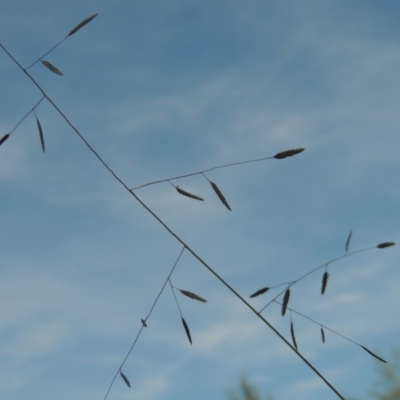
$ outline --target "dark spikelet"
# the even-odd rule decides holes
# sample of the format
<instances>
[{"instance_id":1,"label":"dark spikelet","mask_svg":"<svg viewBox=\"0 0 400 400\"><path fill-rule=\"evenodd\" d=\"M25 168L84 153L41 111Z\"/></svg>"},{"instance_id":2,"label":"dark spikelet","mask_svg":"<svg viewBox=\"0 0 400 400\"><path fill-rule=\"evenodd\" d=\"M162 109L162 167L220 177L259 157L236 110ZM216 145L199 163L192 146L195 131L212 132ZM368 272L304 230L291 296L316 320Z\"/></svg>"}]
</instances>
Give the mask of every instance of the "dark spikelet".
<instances>
[{"instance_id":1,"label":"dark spikelet","mask_svg":"<svg viewBox=\"0 0 400 400\"><path fill-rule=\"evenodd\" d=\"M184 290L179 289L180 292L184 295L191 298L192 299L205 303L208 301L205 299L191 292Z\"/></svg>"},{"instance_id":2,"label":"dark spikelet","mask_svg":"<svg viewBox=\"0 0 400 400\"><path fill-rule=\"evenodd\" d=\"M126 384L130 389L131 385L128 379L122 371L120 371L120 375Z\"/></svg>"},{"instance_id":3,"label":"dark spikelet","mask_svg":"<svg viewBox=\"0 0 400 400\"><path fill-rule=\"evenodd\" d=\"M231 209L226 199L223 195L218 187L215 183L210 181L210 183L213 189L221 201L230 212L231 210Z\"/></svg>"},{"instance_id":4,"label":"dark spikelet","mask_svg":"<svg viewBox=\"0 0 400 400\"><path fill-rule=\"evenodd\" d=\"M383 243L382 243L378 245L377 244L377 248L381 249L386 248L392 246L396 245L395 244L394 242L385 242Z\"/></svg>"},{"instance_id":5,"label":"dark spikelet","mask_svg":"<svg viewBox=\"0 0 400 400\"><path fill-rule=\"evenodd\" d=\"M384 363L387 363L387 361L386 361L375 354L365 347L361 345L359 346L361 347L367 352L374 357L380 361Z\"/></svg>"},{"instance_id":6,"label":"dark spikelet","mask_svg":"<svg viewBox=\"0 0 400 400\"><path fill-rule=\"evenodd\" d=\"M42 64L51 71L56 74L60 76L63 76L63 73L57 68L49 62L44 60L41 60Z\"/></svg>"},{"instance_id":7,"label":"dark spikelet","mask_svg":"<svg viewBox=\"0 0 400 400\"><path fill-rule=\"evenodd\" d=\"M200 197L190 193L183 190L178 187L176 187L176 189L180 194L185 196L191 198L201 201L204 201L204 199Z\"/></svg>"},{"instance_id":8,"label":"dark spikelet","mask_svg":"<svg viewBox=\"0 0 400 400\"><path fill-rule=\"evenodd\" d=\"M85 19L75 27L71 30L67 36L70 36L77 32L80 29L95 18L96 16L97 18L98 13L96 13L92 15Z\"/></svg>"},{"instance_id":9,"label":"dark spikelet","mask_svg":"<svg viewBox=\"0 0 400 400\"><path fill-rule=\"evenodd\" d=\"M291 323L291 333L293 344L296 349L297 350L298 350L297 343L295 337L294 329L293 320Z\"/></svg>"},{"instance_id":10,"label":"dark spikelet","mask_svg":"<svg viewBox=\"0 0 400 400\"><path fill-rule=\"evenodd\" d=\"M352 231L350 231L350 232L347 239L345 247L345 251L347 254L349 246L352 235Z\"/></svg>"},{"instance_id":11,"label":"dark spikelet","mask_svg":"<svg viewBox=\"0 0 400 400\"><path fill-rule=\"evenodd\" d=\"M190 331L188 326L184 318L182 316L182 322L190 344L192 344L192 341Z\"/></svg>"},{"instance_id":12,"label":"dark spikelet","mask_svg":"<svg viewBox=\"0 0 400 400\"><path fill-rule=\"evenodd\" d=\"M293 156L302 152L306 149L302 148L297 148L299 149L294 149L285 151L278 153L273 157L276 159L282 159Z\"/></svg>"},{"instance_id":13,"label":"dark spikelet","mask_svg":"<svg viewBox=\"0 0 400 400\"><path fill-rule=\"evenodd\" d=\"M10 134L5 134L0 140L0 146L9 138Z\"/></svg>"},{"instance_id":14,"label":"dark spikelet","mask_svg":"<svg viewBox=\"0 0 400 400\"><path fill-rule=\"evenodd\" d=\"M322 281L321 294L324 294L326 289L329 276L329 273L327 272L326 271L323 275Z\"/></svg>"},{"instance_id":15,"label":"dark spikelet","mask_svg":"<svg viewBox=\"0 0 400 400\"><path fill-rule=\"evenodd\" d=\"M250 294L250 298L253 298L262 294L266 293L269 289L269 287L265 287L255 292L251 295Z\"/></svg>"},{"instance_id":16,"label":"dark spikelet","mask_svg":"<svg viewBox=\"0 0 400 400\"><path fill-rule=\"evenodd\" d=\"M40 138L41 146L44 153L45 151L45 144L44 140L43 131L40 122L36 116L36 120L39 134Z\"/></svg>"},{"instance_id":17,"label":"dark spikelet","mask_svg":"<svg viewBox=\"0 0 400 400\"><path fill-rule=\"evenodd\" d=\"M321 334L322 342L325 343L325 333L323 328L321 326Z\"/></svg>"},{"instance_id":18,"label":"dark spikelet","mask_svg":"<svg viewBox=\"0 0 400 400\"><path fill-rule=\"evenodd\" d=\"M286 311L290 296L290 289L288 288L285 293L282 305L282 310L281 312L283 317L285 315Z\"/></svg>"},{"instance_id":19,"label":"dark spikelet","mask_svg":"<svg viewBox=\"0 0 400 400\"><path fill-rule=\"evenodd\" d=\"M141 321L144 327L147 327L147 324L145 320L143 319L141 319Z\"/></svg>"}]
</instances>

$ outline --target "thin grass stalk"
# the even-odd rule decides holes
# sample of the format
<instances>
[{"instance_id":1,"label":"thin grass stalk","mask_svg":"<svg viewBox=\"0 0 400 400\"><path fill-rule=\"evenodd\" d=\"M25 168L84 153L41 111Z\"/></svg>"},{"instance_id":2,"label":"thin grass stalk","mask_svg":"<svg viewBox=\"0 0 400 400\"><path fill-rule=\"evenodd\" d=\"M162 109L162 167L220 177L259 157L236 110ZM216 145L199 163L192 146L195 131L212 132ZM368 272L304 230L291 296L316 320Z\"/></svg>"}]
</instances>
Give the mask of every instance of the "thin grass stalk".
<instances>
[{"instance_id":1,"label":"thin grass stalk","mask_svg":"<svg viewBox=\"0 0 400 400\"><path fill-rule=\"evenodd\" d=\"M218 169L227 168L234 166L263 161L267 160L274 159L279 153L277 155L265 157L249 160L238 162L231 163L212 167L204 170L186 174L165 179L150 182L130 189L128 190L132 191L152 185L175 180L185 178L202 174Z\"/></svg>"},{"instance_id":2,"label":"thin grass stalk","mask_svg":"<svg viewBox=\"0 0 400 400\"><path fill-rule=\"evenodd\" d=\"M90 151L112 175L135 199L144 209L148 212L180 243L212 274L232 293L243 303L265 324L288 346L295 351L294 347L288 342L282 334L278 331L229 284L189 246L160 219L160 217L151 210L122 180L108 165L92 147L80 132L70 121L56 104L49 97L40 86L27 71L25 71L19 63L5 47L0 42L0 46L5 52L28 77L52 105L60 115L84 143ZM344 398L330 382L303 356L299 353L295 352L302 361L310 367L320 378L340 399L345 400ZM116 374L108 390L104 399L106 399L113 383L117 375ZM130 351L126 357L129 357Z\"/></svg>"},{"instance_id":3,"label":"thin grass stalk","mask_svg":"<svg viewBox=\"0 0 400 400\"><path fill-rule=\"evenodd\" d=\"M354 251L350 253L343 254L342 256L336 257L325 263L317 267L302 275L295 280L289 283L289 287L293 286L298 282L304 279L308 276L323 268L325 268L329 265L344 258L352 256L359 253L369 251L377 248L382 249L395 245L395 242L384 242L377 246L373 246ZM284 293L286 289L285 289L280 292L258 311L258 313L261 313L269 306L279 297ZM285 285L288 283L282 283L277 285L271 286L270 289Z\"/></svg>"},{"instance_id":4,"label":"thin grass stalk","mask_svg":"<svg viewBox=\"0 0 400 400\"><path fill-rule=\"evenodd\" d=\"M321 335L323 343L325 343L325 334L324 329L328 330L333 333L354 344L361 348L375 358L384 363L388 363L384 359L378 356L366 347L355 341L334 330L307 316L306 315L291 308L287 308L289 309L291 313L294 313L310 321L315 324L319 325L321 328ZM282 304L276 301L274 301L278 304Z\"/></svg>"}]
</instances>

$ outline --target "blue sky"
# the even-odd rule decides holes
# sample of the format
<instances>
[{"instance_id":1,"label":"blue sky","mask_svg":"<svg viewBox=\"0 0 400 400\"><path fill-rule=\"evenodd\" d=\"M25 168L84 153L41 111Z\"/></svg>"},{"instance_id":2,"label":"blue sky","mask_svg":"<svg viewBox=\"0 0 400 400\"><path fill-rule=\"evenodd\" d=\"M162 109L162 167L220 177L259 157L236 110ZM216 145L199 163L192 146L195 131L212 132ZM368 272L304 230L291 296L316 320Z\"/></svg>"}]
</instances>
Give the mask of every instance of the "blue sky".
<instances>
[{"instance_id":1,"label":"blue sky","mask_svg":"<svg viewBox=\"0 0 400 400\"><path fill-rule=\"evenodd\" d=\"M61 78L37 63L28 71L128 187L235 162L271 156L286 149L307 148L303 153L285 160L270 160L211 171L205 175L219 186L232 207L231 213L221 204L205 178L199 175L172 182L206 199L203 203L180 196L168 182L138 189L134 192L177 234L245 298L261 287L289 282L344 253L347 234L353 229L350 252L388 241L399 242L399 150L400 54L399 5L394 1L229 1L155 1L151 2L103 1L1 1L0 6L0 41L25 68L53 46L84 18L96 12L100 15L45 58L64 73ZM42 153L34 115L29 115L0 148L1 215L0 294L0 394L5 399L70 398L102 399L181 250L181 245L119 185L45 99L35 110L45 133L46 153ZM193 346L187 340L171 290L167 286L123 369L133 388L128 389L120 377L115 382L108 399L223 399L244 374L264 393L272 393L277 400L292 398L315 400L337 398L309 368L195 259L185 250L172 277L172 284L208 299L206 305L177 294L184 317L191 330ZM324 268L293 286L289 306L389 359L390 349L400 346L398 248L361 253L330 265L327 293L319 295ZM326 345L321 344L320 327L292 313L299 349L344 396L363 396L376 375L374 359L357 346L327 331ZM2 50L0 54L1 92L0 136L11 131L42 95ZM262 313L290 342L290 315L281 318L279 305L273 304ZM250 301L258 311L276 294L277 290Z\"/></svg>"}]
</instances>

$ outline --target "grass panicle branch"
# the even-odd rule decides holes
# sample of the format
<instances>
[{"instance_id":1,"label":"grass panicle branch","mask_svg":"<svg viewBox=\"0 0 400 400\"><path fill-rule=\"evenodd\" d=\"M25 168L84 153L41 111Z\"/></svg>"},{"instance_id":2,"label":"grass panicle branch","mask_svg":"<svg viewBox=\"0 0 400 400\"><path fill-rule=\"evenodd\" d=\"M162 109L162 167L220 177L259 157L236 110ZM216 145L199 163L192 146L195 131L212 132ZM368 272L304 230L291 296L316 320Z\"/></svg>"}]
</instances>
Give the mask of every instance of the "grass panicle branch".
<instances>
[{"instance_id":1,"label":"grass panicle branch","mask_svg":"<svg viewBox=\"0 0 400 400\"><path fill-rule=\"evenodd\" d=\"M45 98L45 96L43 96L40 100L36 102L34 106L21 118L11 131L2 137L1 141L0 145L6 141L10 136L20 125L38 106Z\"/></svg>"},{"instance_id":2,"label":"grass panicle branch","mask_svg":"<svg viewBox=\"0 0 400 400\"><path fill-rule=\"evenodd\" d=\"M333 333L354 344L361 348L375 358L384 363L388 363L385 360L378 356L366 347L355 341L332 329L328 327L300 312L295 310L292 308L288 307L291 313L294 313L306 319L315 324L320 326L320 330L321 334L322 342L325 343L325 333L324 329L328 330ZM282 305L281 303L275 300L274 302L278 304L278 305Z\"/></svg>"},{"instance_id":3,"label":"grass panicle branch","mask_svg":"<svg viewBox=\"0 0 400 400\"><path fill-rule=\"evenodd\" d=\"M173 237L217 279L267 326L289 347L293 350L302 361L335 393L337 397L344 400L344 398L332 384L303 356L289 343L283 335L256 310L230 285L207 263L189 246L175 233L171 229L168 225L137 196L111 168L89 143L78 129L72 123L36 81L21 65L4 46L0 42L0 47L27 76L70 127L78 136L89 150L110 173L134 198L152 217L156 219L165 230ZM138 334L132 346L122 364L123 365L131 352L144 326L142 325ZM111 383L104 399L106 399L118 374L117 373ZM82 23L69 33L70 35L74 33L84 25Z\"/></svg>"},{"instance_id":4,"label":"grass panicle branch","mask_svg":"<svg viewBox=\"0 0 400 400\"><path fill-rule=\"evenodd\" d=\"M40 57L38 58L28 66L22 70L26 71L36 64L40 61L47 67L51 70L55 73L59 75L63 75L58 69L46 61L43 61L43 58L52 52L57 48L69 37L75 33L85 25L95 18L98 14L97 12L84 20L72 29L67 36L66 36L55 45L46 52ZM53 71L51 67L55 68L55 70L54 69ZM44 64L46 63L50 65L48 65ZM58 72L55 71L56 69Z\"/></svg>"},{"instance_id":5,"label":"grass panicle branch","mask_svg":"<svg viewBox=\"0 0 400 400\"><path fill-rule=\"evenodd\" d=\"M295 155L300 152L305 150L303 147L302 149L292 150L285 151L277 154L275 156L271 156L260 158L243 161L220 165L221 166L216 166L200 171L195 172L173 177L155 181L149 182L139 186L131 188L130 190L133 191L152 185L175 180L189 177L199 175L203 175L208 172L218 169L227 168L234 166L263 161L273 159L278 157L278 159L285 158L278 155L284 153L296 151ZM288 155L285 156L288 157Z\"/></svg>"},{"instance_id":6,"label":"grass panicle branch","mask_svg":"<svg viewBox=\"0 0 400 400\"><path fill-rule=\"evenodd\" d=\"M269 289L276 288L280 286L285 286L289 285L289 288L322 268L326 268L330 265L340 260L363 252L370 251L377 248L381 249L389 247L396 244L393 242L385 242L376 246L372 246L341 255L341 256L336 257L321 265L300 276L300 277L293 281L289 283L282 283L269 287ZM285 292L286 288L285 288L269 301L266 305L261 308L258 312L261 313L269 306L279 297Z\"/></svg>"},{"instance_id":7,"label":"grass panicle branch","mask_svg":"<svg viewBox=\"0 0 400 400\"><path fill-rule=\"evenodd\" d=\"M175 293L174 286L173 286L170 278L169 277L168 281L177 305L181 318L182 323L184 327L187 337L191 345L192 345L192 340L189 328L184 318L179 304L178 299ZM187 292L185 293L190 293L188 292Z\"/></svg>"},{"instance_id":8,"label":"grass panicle branch","mask_svg":"<svg viewBox=\"0 0 400 400\"><path fill-rule=\"evenodd\" d=\"M106 400L111 390L118 375L132 352L134 348L137 343L143 329L147 327L147 321L151 315L158 301L175 269L186 247L183 247L176 260L167 277L164 282L151 307L145 319L141 319L142 324L135 338L123 360L113 378L110 383L104 398Z\"/></svg>"}]
</instances>

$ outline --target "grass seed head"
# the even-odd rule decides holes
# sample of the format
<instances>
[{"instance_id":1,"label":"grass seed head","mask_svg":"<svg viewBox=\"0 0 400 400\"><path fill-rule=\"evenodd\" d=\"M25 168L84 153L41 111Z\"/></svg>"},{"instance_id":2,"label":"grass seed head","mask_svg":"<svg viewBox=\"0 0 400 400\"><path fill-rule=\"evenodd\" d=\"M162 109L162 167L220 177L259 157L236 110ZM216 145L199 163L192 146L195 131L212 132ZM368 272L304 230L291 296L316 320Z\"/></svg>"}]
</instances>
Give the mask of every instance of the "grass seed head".
<instances>
[{"instance_id":1,"label":"grass seed head","mask_svg":"<svg viewBox=\"0 0 400 400\"><path fill-rule=\"evenodd\" d=\"M41 60L42 64L48 69L54 73L60 76L63 76L63 73L57 68L54 65L47 61L43 60Z\"/></svg>"},{"instance_id":2,"label":"grass seed head","mask_svg":"<svg viewBox=\"0 0 400 400\"><path fill-rule=\"evenodd\" d=\"M282 159L293 156L302 152L306 149L304 148L299 148L297 149L287 150L276 154L274 157L276 159Z\"/></svg>"},{"instance_id":3,"label":"grass seed head","mask_svg":"<svg viewBox=\"0 0 400 400\"><path fill-rule=\"evenodd\" d=\"M253 298L262 294L266 293L269 289L269 287L265 287L255 292L251 295L248 297Z\"/></svg>"},{"instance_id":4,"label":"grass seed head","mask_svg":"<svg viewBox=\"0 0 400 400\"><path fill-rule=\"evenodd\" d=\"M128 379L122 371L120 371L120 375L126 384L130 389L131 386L130 381Z\"/></svg>"},{"instance_id":5,"label":"grass seed head","mask_svg":"<svg viewBox=\"0 0 400 400\"><path fill-rule=\"evenodd\" d=\"M323 274L321 290L321 294L324 294L327 286L327 283L329 278L329 274L327 271Z\"/></svg>"},{"instance_id":6,"label":"grass seed head","mask_svg":"<svg viewBox=\"0 0 400 400\"><path fill-rule=\"evenodd\" d=\"M182 316L182 322L190 344L192 344L192 341L190 331L188 326L184 318Z\"/></svg>"},{"instance_id":7,"label":"grass seed head","mask_svg":"<svg viewBox=\"0 0 400 400\"><path fill-rule=\"evenodd\" d=\"M393 246L396 244L393 242L384 242L382 243L378 245L377 244L377 248L381 249Z\"/></svg>"},{"instance_id":8,"label":"grass seed head","mask_svg":"<svg viewBox=\"0 0 400 400\"><path fill-rule=\"evenodd\" d=\"M288 288L285 293L282 305L282 311L281 309L282 316L284 316L286 312L287 307L289 302L290 294L290 289Z\"/></svg>"},{"instance_id":9,"label":"grass seed head","mask_svg":"<svg viewBox=\"0 0 400 400\"><path fill-rule=\"evenodd\" d=\"M226 199L223 195L219 188L218 187L215 183L210 181L210 183L213 189L219 198L221 202L222 202L229 211L231 211L231 209Z\"/></svg>"},{"instance_id":10,"label":"grass seed head","mask_svg":"<svg viewBox=\"0 0 400 400\"><path fill-rule=\"evenodd\" d=\"M0 140L0 146L9 138L10 134L5 134Z\"/></svg>"},{"instance_id":11,"label":"grass seed head","mask_svg":"<svg viewBox=\"0 0 400 400\"><path fill-rule=\"evenodd\" d=\"M293 321L291 321L291 333L293 344L296 350L298 350L297 343L295 337L294 328Z\"/></svg>"},{"instance_id":12,"label":"grass seed head","mask_svg":"<svg viewBox=\"0 0 400 400\"><path fill-rule=\"evenodd\" d=\"M96 16L97 18L98 13L96 13L90 16L85 19L71 30L67 36L70 36L77 32L80 29L95 18Z\"/></svg>"}]
</instances>

